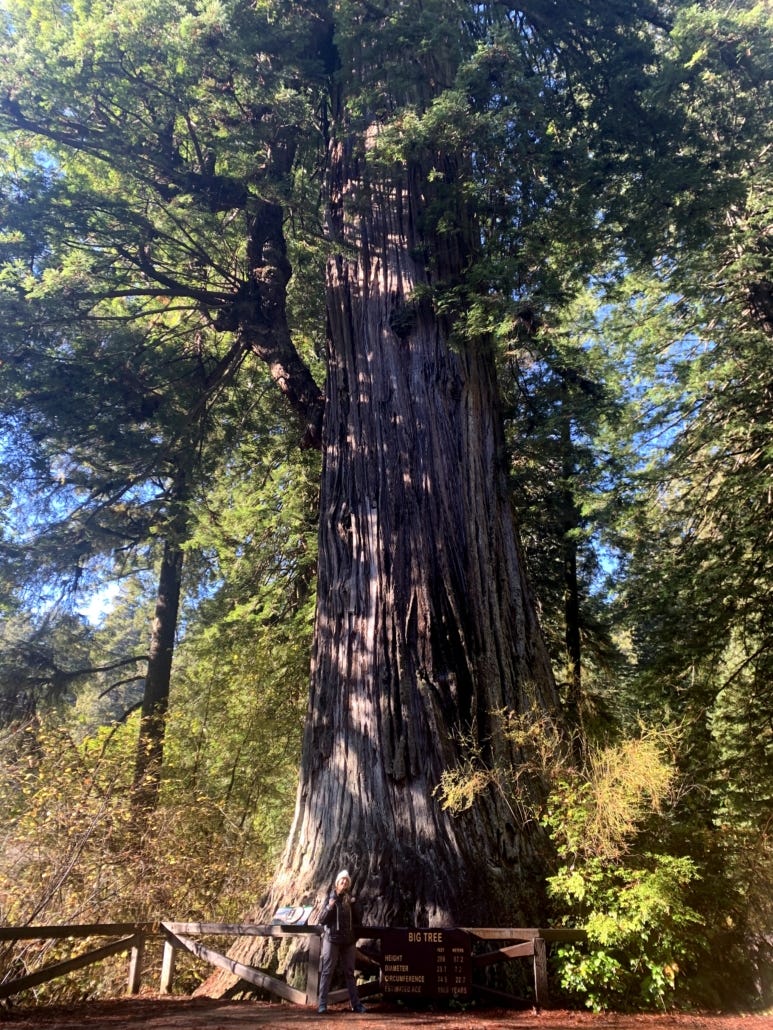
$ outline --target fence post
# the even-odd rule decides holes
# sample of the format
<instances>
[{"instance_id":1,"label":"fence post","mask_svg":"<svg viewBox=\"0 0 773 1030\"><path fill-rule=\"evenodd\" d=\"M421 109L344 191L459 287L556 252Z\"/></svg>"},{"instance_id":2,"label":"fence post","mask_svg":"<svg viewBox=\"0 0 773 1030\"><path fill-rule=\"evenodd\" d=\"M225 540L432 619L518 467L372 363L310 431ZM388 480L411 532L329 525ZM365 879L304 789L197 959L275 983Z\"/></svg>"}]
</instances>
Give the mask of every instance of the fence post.
<instances>
[{"instance_id":1,"label":"fence post","mask_svg":"<svg viewBox=\"0 0 773 1030\"><path fill-rule=\"evenodd\" d=\"M171 942L167 939L164 943L161 974L160 985L160 994L170 994L175 971L176 955L176 950Z\"/></svg>"},{"instance_id":2,"label":"fence post","mask_svg":"<svg viewBox=\"0 0 773 1030\"><path fill-rule=\"evenodd\" d=\"M128 983L127 991L131 995L135 995L139 993L140 988L145 945L146 938L144 934L138 933L135 937L131 948L130 957Z\"/></svg>"},{"instance_id":3,"label":"fence post","mask_svg":"<svg viewBox=\"0 0 773 1030\"><path fill-rule=\"evenodd\" d=\"M546 943L544 938L539 936L534 938L533 943L534 948L533 956L535 994L535 1007L539 1009L548 1003L548 987Z\"/></svg>"},{"instance_id":4,"label":"fence post","mask_svg":"<svg viewBox=\"0 0 773 1030\"><path fill-rule=\"evenodd\" d=\"M309 935L309 943L307 959L307 980L306 1001L308 1005L316 1006L318 1004L319 980L319 966L321 946L321 938L317 933Z\"/></svg>"}]
</instances>

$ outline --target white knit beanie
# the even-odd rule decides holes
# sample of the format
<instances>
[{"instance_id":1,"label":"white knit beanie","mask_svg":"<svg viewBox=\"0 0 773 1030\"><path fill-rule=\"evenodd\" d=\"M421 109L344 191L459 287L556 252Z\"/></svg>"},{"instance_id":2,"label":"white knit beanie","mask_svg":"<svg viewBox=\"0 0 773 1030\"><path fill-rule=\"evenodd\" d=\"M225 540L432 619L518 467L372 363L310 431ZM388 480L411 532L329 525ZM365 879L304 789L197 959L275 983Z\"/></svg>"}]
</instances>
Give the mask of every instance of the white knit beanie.
<instances>
[{"instance_id":1,"label":"white knit beanie","mask_svg":"<svg viewBox=\"0 0 773 1030\"><path fill-rule=\"evenodd\" d=\"M348 879L351 883L351 877L347 869L342 869L337 875L335 881L336 885L344 877Z\"/></svg>"}]
</instances>

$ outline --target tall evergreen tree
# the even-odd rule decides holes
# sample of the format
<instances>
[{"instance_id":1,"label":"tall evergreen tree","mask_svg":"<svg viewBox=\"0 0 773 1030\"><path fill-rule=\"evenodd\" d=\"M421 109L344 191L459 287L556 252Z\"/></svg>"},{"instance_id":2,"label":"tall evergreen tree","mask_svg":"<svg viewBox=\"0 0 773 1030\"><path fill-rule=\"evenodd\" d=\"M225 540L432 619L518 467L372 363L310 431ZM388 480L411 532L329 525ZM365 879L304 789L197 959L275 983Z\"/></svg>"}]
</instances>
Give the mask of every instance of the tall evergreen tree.
<instances>
[{"instance_id":1,"label":"tall evergreen tree","mask_svg":"<svg viewBox=\"0 0 773 1030\"><path fill-rule=\"evenodd\" d=\"M611 615L602 601L602 567L595 514L617 472L618 462L609 441L624 406L617 367L597 333L598 293L592 288L579 294L571 303L546 309L539 321L533 311L521 313L515 324L503 368L507 426L513 458L512 480L514 501L521 521L526 556L537 588L553 664L560 672L561 699L578 729L604 711L598 688L617 663L616 650L611 641Z\"/></svg>"},{"instance_id":2,"label":"tall evergreen tree","mask_svg":"<svg viewBox=\"0 0 773 1030\"><path fill-rule=\"evenodd\" d=\"M695 158L713 166L714 188L727 198L723 207L707 203L693 180L675 200L695 213L691 224L676 213L672 226L674 248L642 276L626 275L600 320L602 336L619 348L623 374L629 378L632 412L627 443L639 465L613 487L608 526L623 558L617 584L620 624L630 635L634 673L631 703L638 713L679 726L682 736L680 764L687 781L700 786L684 798L674 849L694 854L705 880L696 906L706 913L702 945L715 954L710 984L696 970L695 989L722 1003L756 995L765 979L764 927L770 922L771 849L766 828L771 798L771 728L769 723L771 666L770 455L770 285L773 280L769 234L771 207L771 17L764 5L741 5L731 10L689 8L676 24L672 64L665 70L665 84L683 107L686 128L699 123L715 144Z\"/></svg>"},{"instance_id":3,"label":"tall evergreen tree","mask_svg":"<svg viewBox=\"0 0 773 1030\"><path fill-rule=\"evenodd\" d=\"M6 431L5 478L17 501L16 538L6 546L5 574L34 592L35 621L43 622L26 643L28 656L36 650L35 639L50 633L62 607L72 608L106 573L120 579L136 573L146 562L158 568L153 617L149 622L148 645L108 662L116 670L122 665L141 674L144 683L135 779L135 800L139 808L153 808L157 792L182 579L183 548L188 535L189 506L196 483L211 457L206 450L207 411L205 402L218 361L200 351L187 357L176 346L170 354L155 325L128 334L108 327L112 321L141 320L116 306L94 318L100 329L96 334L90 321L82 328L60 326L55 334L35 333L30 341L6 336L8 364L5 370L2 421ZM103 663L84 660L77 644L63 661L54 657L36 673L40 694L70 691L87 676L98 673ZM70 622L71 636L79 630ZM90 362L99 361L96 374Z\"/></svg>"}]
</instances>

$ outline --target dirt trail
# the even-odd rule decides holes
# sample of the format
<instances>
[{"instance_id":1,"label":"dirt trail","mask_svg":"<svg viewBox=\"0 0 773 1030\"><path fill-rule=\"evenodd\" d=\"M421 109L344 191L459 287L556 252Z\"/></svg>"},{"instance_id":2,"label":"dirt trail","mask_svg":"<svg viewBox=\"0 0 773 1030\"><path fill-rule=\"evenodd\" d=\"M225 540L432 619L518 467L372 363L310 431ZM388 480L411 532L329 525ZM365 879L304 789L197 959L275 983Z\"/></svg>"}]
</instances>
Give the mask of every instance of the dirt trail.
<instances>
[{"instance_id":1,"label":"dirt trail","mask_svg":"<svg viewBox=\"0 0 773 1030\"><path fill-rule=\"evenodd\" d=\"M773 1030L773 1016L713 1014L642 1015L595 1014L562 1010L518 1011L499 1009L472 1009L456 1012L405 1011L392 1004L374 1002L365 1015L356 1015L337 1005L325 1016L318 1015L314 1009L269 1002L229 1002L205 998L144 997L109 1001L86 1002L77 1006L0 1010L0 1027L7 1026L13 1030L174 1030L256 1030L265 1026L278 1030L296 1030L301 1027L350 1027L354 1030L522 1030Z\"/></svg>"}]
</instances>

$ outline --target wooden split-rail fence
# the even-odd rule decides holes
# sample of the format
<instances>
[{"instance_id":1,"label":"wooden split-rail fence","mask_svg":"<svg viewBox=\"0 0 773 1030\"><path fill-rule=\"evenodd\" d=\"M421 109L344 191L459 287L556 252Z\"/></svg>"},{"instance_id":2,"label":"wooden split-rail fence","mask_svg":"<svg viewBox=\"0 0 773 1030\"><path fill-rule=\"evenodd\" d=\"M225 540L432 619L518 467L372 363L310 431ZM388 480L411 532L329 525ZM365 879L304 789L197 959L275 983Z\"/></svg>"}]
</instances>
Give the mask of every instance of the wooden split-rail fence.
<instances>
[{"instance_id":1,"label":"wooden split-rail fence","mask_svg":"<svg viewBox=\"0 0 773 1030\"><path fill-rule=\"evenodd\" d=\"M150 940L163 940L163 954L160 981L160 994L172 993L177 951L186 951L215 967L228 971L240 979L282 1000L299 1005L317 1005L321 927L164 921L130 923L0 927L0 942L65 939L108 939L106 943L90 948L74 957L48 965L33 972L0 982L0 1001L121 953L129 953L128 994L135 995L140 991L145 945ZM586 939L584 931L559 928L457 928L476 940L492 942L493 949L472 956L472 969L524 957L532 963L534 993L533 1006L538 1009L548 1004L547 945L554 942L578 942ZM201 937L226 936L286 937L295 934L308 938L308 965L306 990L301 990L264 971L238 962L197 939ZM382 993L381 979L377 978L359 985L360 996L367 997ZM361 927L361 939L376 939L395 932L394 928ZM474 990L502 1002L521 1000L476 984ZM346 1000L346 990L338 990L330 993L330 1003Z\"/></svg>"}]
</instances>

